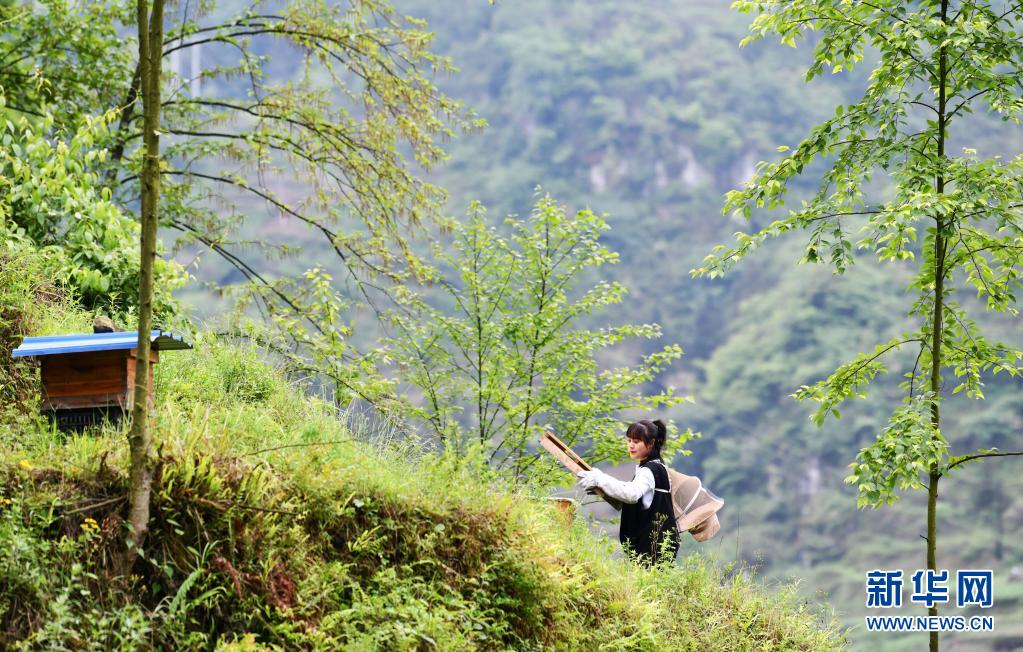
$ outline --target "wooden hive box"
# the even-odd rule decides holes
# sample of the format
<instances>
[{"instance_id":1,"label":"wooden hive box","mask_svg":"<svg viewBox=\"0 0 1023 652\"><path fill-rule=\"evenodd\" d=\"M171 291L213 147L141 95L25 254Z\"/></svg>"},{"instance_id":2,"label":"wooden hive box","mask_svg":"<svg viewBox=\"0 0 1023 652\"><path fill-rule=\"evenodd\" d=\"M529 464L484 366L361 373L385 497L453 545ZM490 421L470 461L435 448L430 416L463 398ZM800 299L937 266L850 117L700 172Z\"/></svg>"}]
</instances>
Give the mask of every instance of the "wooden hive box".
<instances>
[{"instance_id":1,"label":"wooden hive box","mask_svg":"<svg viewBox=\"0 0 1023 652\"><path fill-rule=\"evenodd\" d=\"M76 430L108 420L117 423L133 404L136 362L137 331L25 338L12 357L35 357L39 359L43 392L41 410L52 418L61 429ZM153 401L152 365L158 362L160 351L190 349L191 345L178 336L155 329L151 334L149 401Z\"/></svg>"}]
</instances>

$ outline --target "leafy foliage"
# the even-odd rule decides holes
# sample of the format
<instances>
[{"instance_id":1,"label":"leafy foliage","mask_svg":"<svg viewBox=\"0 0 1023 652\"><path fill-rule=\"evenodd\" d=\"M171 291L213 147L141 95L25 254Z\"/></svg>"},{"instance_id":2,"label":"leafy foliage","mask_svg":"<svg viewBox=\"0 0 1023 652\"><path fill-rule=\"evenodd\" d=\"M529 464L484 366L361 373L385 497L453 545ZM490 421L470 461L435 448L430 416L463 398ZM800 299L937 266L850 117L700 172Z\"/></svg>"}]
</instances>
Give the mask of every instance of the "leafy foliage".
<instances>
[{"instance_id":1,"label":"leafy foliage","mask_svg":"<svg viewBox=\"0 0 1023 652\"><path fill-rule=\"evenodd\" d=\"M41 0L31 3L0 1L0 23L3 27L0 39L0 81L6 101L2 111L5 121L26 116L40 124L50 115L56 130L74 134L89 119L121 105L124 101L124 89L129 83L136 54L123 40L118 28L121 24L133 24L133 8L130 3L110 2L76 2L72 0Z\"/></svg>"},{"instance_id":2,"label":"leafy foliage","mask_svg":"<svg viewBox=\"0 0 1023 652\"><path fill-rule=\"evenodd\" d=\"M851 465L852 473L846 481L857 487L859 495L858 503L860 507L875 507L882 504L894 502L898 490L925 488L920 476L927 474L930 468L940 465L947 456L948 443L935 428L931 418L931 409L934 399L929 393L924 393L901 407L893 414L886 429L876 442L859 453L856 462Z\"/></svg>"},{"instance_id":3,"label":"leafy foliage","mask_svg":"<svg viewBox=\"0 0 1023 652\"><path fill-rule=\"evenodd\" d=\"M589 328L583 323L609 307L621 304L627 290L620 283L598 280L591 287L580 286L619 260L600 240L608 225L588 209L570 215L548 195L539 198L528 220L506 219L510 239L488 224L483 206L474 203L465 222L454 226L453 254L437 248L436 256L446 275L437 281L443 292L444 308L422 299L413 314L399 313L394 318L402 336L392 341L407 384L421 395L413 412L443 440L459 446L473 440L486 460L518 477L538 461L531 449L544 430L553 430L569 445L583 445L599 460L621 457L621 417L631 411L658 411L686 401L670 386L652 393L645 390L683 352L674 344L648 355L636 366L601 369L602 352L631 340L660 338L660 327L650 324ZM679 449L692 434L668 437L672 449ZM545 458L540 462L546 474L551 470Z\"/></svg>"},{"instance_id":4,"label":"leafy foliage","mask_svg":"<svg viewBox=\"0 0 1023 652\"><path fill-rule=\"evenodd\" d=\"M54 280L69 287L86 308L123 314L137 304L139 288L138 223L113 202L92 166L109 156L101 144L107 135L110 115L87 121L67 140L50 141L45 135L54 124L51 118L46 118L38 128L26 120L6 121L0 141L0 233L9 243L34 248L50 259L48 266ZM187 275L181 265L158 256L155 265L155 311L161 319L171 318L175 309L172 292L186 283Z\"/></svg>"},{"instance_id":5,"label":"leafy foliage","mask_svg":"<svg viewBox=\"0 0 1023 652\"><path fill-rule=\"evenodd\" d=\"M767 240L793 230L809 231L803 262L828 262L841 274L852 263L854 216L864 216L855 247L869 250L881 261L920 261L909 287L917 296L909 314L920 324L919 331L894 339L844 366L825 380L796 394L822 403L817 421L849 397L863 394L859 388L884 369L880 357L915 341L920 351L904 385L908 409L897 411L875 451L865 450L863 456L901 465L894 475L918 473L923 460L938 478L947 467L944 455L925 454L920 447L919 395L929 392L932 425L923 433L940 442L937 402L940 398L940 369L947 367L961 380L952 390L982 399L980 373L988 370L1018 375L1023 351L1005 344L990 342L953 298L955 277L974 288L990 310L1016 314L1014 293L1023 263L1023 205L1018 204L1020 156L1004 163L999 157L980 159L972 149L955 158L944 151L950 128L982 101L1006 120L1018 122L1023 108L1005 92L1023 73L1012 9L1001 14L986 3L967 3L950 15L947 4L922 3L919 7L859 5L850 13L847 6L829 2L777 3L753 1L735 3L741 11L758 13L746 43L775 32L788 45L806 29L817 28L825 35L814 47L815 62L807 71L807 80L819 76L826 65L837 71L856 65L868 45L881 53L866 91L857 103L836 108L835 116L818 126L778 163L763 163L745 189L729 192L725 210L749 218L754 208L775 208L784 204L789 182L819 156L833 160L813 198L753 235L738 233L734 248L719 247L693 275L718 275ZM854 473L865 505L892 501L894 487L922 486L917 481L864 482ZM877 171L891 174L891 198L870 200L871 180ZM881 455L896 437L904 437L906 450L920 455ZM912 248L920 229L924 230L919 249ZM845 30L847 25L867 25L863 30Z\"/></svg>"}]
</instances>

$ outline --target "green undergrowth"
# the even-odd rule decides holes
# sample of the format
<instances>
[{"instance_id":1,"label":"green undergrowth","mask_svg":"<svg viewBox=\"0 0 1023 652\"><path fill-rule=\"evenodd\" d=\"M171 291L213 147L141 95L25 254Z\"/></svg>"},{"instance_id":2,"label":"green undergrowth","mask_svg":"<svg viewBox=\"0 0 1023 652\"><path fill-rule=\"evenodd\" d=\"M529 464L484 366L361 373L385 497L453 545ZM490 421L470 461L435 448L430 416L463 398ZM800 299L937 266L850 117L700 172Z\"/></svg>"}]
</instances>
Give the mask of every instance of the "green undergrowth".
<instances>
[{"instance_id":1,"label":"green undergrowth","mask_svg":"<svg viewBox=\"0 0 1023 652\"><path fill-rule=\"evenodd\" d=\"M108 427L77 435L59 435L37 418L6 415L0 422L0 649L123 649L582 650L824 650L845 645L832 617L800 602L791 586L769 591L735 568L721 569L698 555L648 571L614 556L615 543L595 539L584 522L567 523L549 502L524 490L500 490L482 478L465 459L441 452L426 452L417 440L348 415L299 391L254 349L201 335L194 350L164 354L157 368L156 438L161 462L154 487L151 526L142 558L128 577L115 575L113 561L124 540L127 448L123 429Z\"/></svg>"},{"instance_id":2,"label":"green undergrowth","mask_svg":"<svg viewBox=\"0 0 1023 652\"><path fill-rule=\"evenodd\" d=\"M10 428L15 421L33 421L38 411L38 375L35 365L28 361L12 358L11 353L20 343L24 336L79 331L92 321L82 312L76 309L67 295L49 279L53 271L47 261L34 253L7 248L0 244L0 425L7 424Z\"/></svg>"}]
</instances>

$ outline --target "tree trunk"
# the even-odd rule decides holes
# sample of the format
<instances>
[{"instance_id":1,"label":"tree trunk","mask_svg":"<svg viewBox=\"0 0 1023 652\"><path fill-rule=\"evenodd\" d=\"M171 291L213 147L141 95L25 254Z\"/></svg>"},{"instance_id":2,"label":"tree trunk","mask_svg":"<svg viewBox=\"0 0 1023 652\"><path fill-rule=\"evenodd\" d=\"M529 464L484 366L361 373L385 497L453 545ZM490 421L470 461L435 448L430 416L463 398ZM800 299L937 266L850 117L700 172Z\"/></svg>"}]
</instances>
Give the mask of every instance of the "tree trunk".
<instances>
[{"instance_id":1,"label":"tree trunk","mask_svg":"<svg viewBox=\"0 0 1023 652\"><path fill-rule=\"evenodd\" d=\"M141 224L138 338L131 430L128 437L130 450L130 506L129 517L131 550L129 556L141 549L148 529L152 480L155 464L149 420L150 334L153 324L153 271L156 247L160 185L159 152L160 87L163 33L163 0L153 0L152 15L148 16L148 0L137 0L138 22L140 85L144 116L143 135L144 158L141 174Z\"/></svg>"},{"instance_id":2,"label":"tree trunk","mask_svg":"<svg viewBox=\"0 0 1023 652\"><path fill-rule=\"evenodd\" d=\"M927 569L936 570L936 516L938 493L938 483L941 475L933 470L929 474L928 497L927 536ZM939 632L931 631L929 637L929 651L938 652L939 646ZM936 604L928 608L929 616L937 616L938 612Z\"/></svg>"},{"instance_id":3,"label":"tree trunk","mask_svg":"<svg viewBox=\"0 0 1023 652\"><path fill-rule=\"evenodd\" d=\"M940 432L940 411L939 402L941 387L941 350L943 330L943 305L946 243L944 235L945 219L940 213L936 219L936 229L934 245L935 289L932 324L930 387L932 395L931 418L936 437ZM933 572L937 572L936 555L936 531L938 492L938 485L941 475L940 469L933 464L929 470L927 528L927 568ZM938 134L937 149L938 165L942 167L945 153L946 129L946 105L947 59L945 47L941 46L938 55ZM939 632L933 631L929 635L929 652L939 652ZM936 193L943 194L945 189L944 171L939 169L935 184ZM948 0L942 0L940 18L942 22L947 22ZM938 616L936 603L928 608L929 616Z\"/></svg>"}]
</instances>

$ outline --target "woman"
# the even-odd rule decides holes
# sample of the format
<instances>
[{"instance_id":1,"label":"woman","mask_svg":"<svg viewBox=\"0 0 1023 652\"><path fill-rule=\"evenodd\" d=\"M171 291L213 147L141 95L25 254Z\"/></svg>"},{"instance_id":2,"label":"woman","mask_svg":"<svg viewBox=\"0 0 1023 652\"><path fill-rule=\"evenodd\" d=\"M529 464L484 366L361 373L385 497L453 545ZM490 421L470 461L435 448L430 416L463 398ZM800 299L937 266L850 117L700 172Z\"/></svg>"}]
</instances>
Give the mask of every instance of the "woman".
<instances>
[{"instance_id":1,"label":"woman","mask_svg":"<svg viewBox=\"0 0 1023 652\"><path fill-rule=\"evenodd\" d=\"M597 469L580 472L578 485L584 489L599 488L607 495L624 503L619 537L624 548L637 556L638 560L647 565L655 563L664 555L673 560L679 546L672 505L668 472L661 459L661 449L666 439L667 429L661 420L640 420L630 425L626 432L629 456L638 463L634 478L629 482L620 481Z\"/></svg>"}]
</instances>

